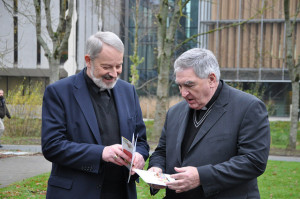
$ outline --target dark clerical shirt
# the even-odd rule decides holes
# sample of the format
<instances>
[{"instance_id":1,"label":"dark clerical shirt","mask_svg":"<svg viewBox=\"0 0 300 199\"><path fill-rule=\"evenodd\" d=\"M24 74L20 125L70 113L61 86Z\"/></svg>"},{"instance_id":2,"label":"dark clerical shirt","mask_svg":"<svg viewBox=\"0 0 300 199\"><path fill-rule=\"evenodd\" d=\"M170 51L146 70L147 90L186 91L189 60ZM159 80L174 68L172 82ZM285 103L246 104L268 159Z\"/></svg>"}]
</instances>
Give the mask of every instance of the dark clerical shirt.
<instances>
[{"instance_id":1,"label":"dark clerical shirt","mask_svg":"<svg viewBox=\"0 0 300 199\"><path fill-rule=\"evenodd\" d=\"M84 76L87 84L97 120L102 143L102 145L107 146L121 143L121 139L119 126L118 113L115 104L114 96L112 91L106 89L102 91L92 80L86 73L86 68L85 71ZM102 162L102 164L105 168L104 169L104 175L105 175L103 183L102 188L101 198L122 198L126 196L125 190L126 184L126 178L124 175L122 167L112 163Z\"/></svg>"}]
</instances>

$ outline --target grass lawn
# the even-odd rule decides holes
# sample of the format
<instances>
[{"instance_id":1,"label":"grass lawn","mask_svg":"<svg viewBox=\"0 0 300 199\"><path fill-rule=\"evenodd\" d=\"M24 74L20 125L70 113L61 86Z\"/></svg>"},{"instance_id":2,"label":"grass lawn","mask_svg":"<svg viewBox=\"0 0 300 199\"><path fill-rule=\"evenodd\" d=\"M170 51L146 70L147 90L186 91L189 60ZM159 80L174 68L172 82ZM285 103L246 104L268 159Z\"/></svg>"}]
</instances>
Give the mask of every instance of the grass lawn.
<instances>
[{"instance_id":1,"label":"grass lawn","mask_svg":"<svg viewBox=\"0 0 300 199\"><path fill-rule=\"evenodd\" d=\"M271 148L274 149L284 149L288 146L289 136L290 122L282 121L272 121L271 123L270 121L271 135ZM1 138L1 143L4 144L30 145L32 145L36 144L39 145L41 144L41 138L39 137L24 137L11 136L4 134ZM153 121L146 121L145 124L146 124L147 132L147 138L150 146L152 150L154 150L158 142L159 138L159 136L157 136L153 135ZM299 155L300 157L300 122L299 125L297 141L297 151L298 149L297 155Z\"/></svg>"},{"instance_id":2,"label":"grass lawn","mask_svg":"<svg viewBox=\"0 0 300 199\"><path fill-rule=\"evenodd\" d=\"M258 183L262 199L283 199L287 198L292 199L300 199L300 162L268 161L267 169L263 175L258 178ZM6 199L11 198L15 199L32 198L45 198L49 173L31 178L25 180L0 189L0 198ZM270 122L271 132L271 149L285 149L288 143L289 135L289 122ZM40 137L32 137L28 138L24 137L20 138L16 137L2 136L2 144L40 144ZM149 186L141 180L137 185L138 195L138 199L159 198L163 198L164 192L162 189L156 196L151 196L149 190ZM153 121L146 121L148 141L153 150L158 142L158 138L152 134L153 125ZM299 154L300 150L300 131L298 131L297 145L297 149L296 153Z\"/></svg>"},{"instance_id":3,"label":"grass lawn","mask_svg":"<svg viewBox=\"0 0 300 199\"><path fill-rule=\"evenodd\" d=\"M258 183L261 196L262 199L268 199L266 198L275 199L300 199L300 162L294 162L272 161L268 161L267 169L263 175L258 178Z\"/></svg>"},{"instance_id":4,"label":"grass lawn","mask_svg":"<svg viewBox=\"0 0 300 199\"><path fill-rule=\"evenodd\" d=\"M268 163L267 168L264 174L258 178L258 184L262 199L300 199L300 188L299 184L300 174L300 162L293 162L273 161L269 160ZM0 189L0 198L5 199L12 199L35 198L45 198L48 176L49 178L49 173L41 175L31 178L25 180ZM137 185L138 195L138 199L147 199L151 198L160 199L164 197L164 192L162 189L156 196L151 196L149 190L149 186L141 180Z\"/></svg>"}]
</instances>

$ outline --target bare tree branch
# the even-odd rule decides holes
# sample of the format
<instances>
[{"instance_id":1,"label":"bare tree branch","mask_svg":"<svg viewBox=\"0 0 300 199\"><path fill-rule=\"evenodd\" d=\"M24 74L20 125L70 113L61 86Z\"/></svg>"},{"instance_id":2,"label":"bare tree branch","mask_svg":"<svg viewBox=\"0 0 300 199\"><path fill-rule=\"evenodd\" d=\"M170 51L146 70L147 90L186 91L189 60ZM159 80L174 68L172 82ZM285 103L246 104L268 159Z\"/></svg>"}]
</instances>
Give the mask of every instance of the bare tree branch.
<instances>
[{"instance_id":1,"label":"bare tree branch","mask_svg":"<svg viewBox=\"0 0 300 199\"><path fill-rule=\"evenodd\" d=\"M41 30L41 7L38 0L33 0L36 14L36 35L38 40L40 44L43 48L46 54L46 57L48 57L52 54L51 53L50 49L49 49L47 44L43 38L42 39Z\"/></svg>"},{"instance_id":2,"label":"bare tree branch","mask_svg":"<svg viewBox=\"0 0 300 199\"><path fill-rule=\"evenodd\" d=\"M136 88L137 90L141 89L147 85L149 83L155 80L157 80L158 77L155 77L145 82L140 86Z\"/></svg>"},{"instance_id":3,"label":"bare tree branch","mask_svg":"<svg viewBox=\"0 0 300 199\"><path fill-rule=\"evenodd\" d=\"M15 13L14 12L14 7L10 5L7 1L3 0L1 0L4 6L9 13L10 13L13 17Z\"/></svg>"},{"instance_id":4,"label":"bare tree branch","mask_svg":"<svg viewBox=\"0 0 300 199\"><path fill-rule=\"evenodd\" d=\"M56 39L54 35L52 26L51 13L50 2L52 1L48 0L44 0L45 11L46 15L46 27L49 35L53 42L54 41L56 40Z\"/></svg>"},{"instance_id":5,"label":"bare tree branch","mask_svg":"<svg viewBox=\"0 0 300 199\"><path fill-rule=\"evenodd\" d=\"M59 29L60 31L58 32L62 34L59 34L61 37L61 42L57 50L59 52L63 51L66 47L68 43L68 41L70 34L72 26L71 20L72 20L73 13L74 7L74 0L70 0L69 2L68 9L68 15L67 15L64 23L66 27L65 26L65 31L61 31L63 30ZM62 12L61 15L61 16L65 16L65 14L62 15ZM64 34L63 35L62 32L64 32ZM65 9L64 12L65 13ZM66 7L65 8L66 10Z\"/></svg>"}]
</instances>

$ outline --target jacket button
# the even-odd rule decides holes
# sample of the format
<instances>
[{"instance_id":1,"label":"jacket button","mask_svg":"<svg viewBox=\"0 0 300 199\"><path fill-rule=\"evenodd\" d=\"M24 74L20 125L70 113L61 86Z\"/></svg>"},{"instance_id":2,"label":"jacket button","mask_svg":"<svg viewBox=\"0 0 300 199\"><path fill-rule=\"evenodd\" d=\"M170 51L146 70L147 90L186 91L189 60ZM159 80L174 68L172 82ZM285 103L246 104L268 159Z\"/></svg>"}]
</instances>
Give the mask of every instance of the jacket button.
<instances>
[{"instance_id":1,"label":"jacket button","mask_svg":"<svg viewBox=\"0 0 300 199\"><path fill-rule=\"evenodd\" d=\"M101 189L101 185L99 183L97 186L97 189Z\"/></svg>"}]
</instances>

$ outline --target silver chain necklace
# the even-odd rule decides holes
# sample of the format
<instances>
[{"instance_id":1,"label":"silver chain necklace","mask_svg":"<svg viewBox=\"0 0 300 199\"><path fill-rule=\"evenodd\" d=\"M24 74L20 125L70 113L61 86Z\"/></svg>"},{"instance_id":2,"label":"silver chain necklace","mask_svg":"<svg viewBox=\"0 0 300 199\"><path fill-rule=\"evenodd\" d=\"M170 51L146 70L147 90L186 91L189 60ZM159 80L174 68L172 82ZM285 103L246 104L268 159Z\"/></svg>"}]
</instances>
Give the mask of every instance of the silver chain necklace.
<instances>
[{"instance_id":1,"label":"silver chain necklace","mask_svg":"<svg viewBox=\"0 0 300 199\"><path fill-rule=\"evenodd\" d=\"M196 114L196 110L194 110L193 117L194 120L193 121L196 128L198 128L204 121L208 115L210 113L215 102L207 109L207 110L203 116L200 120L201 121L197 121Z\"/></svg>"}]
</instances>

